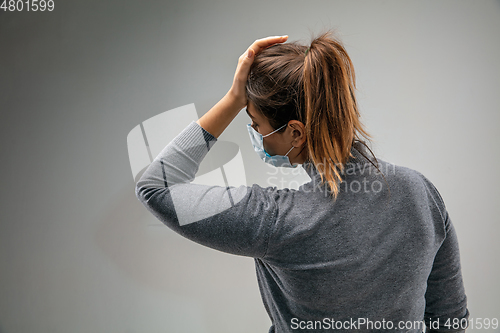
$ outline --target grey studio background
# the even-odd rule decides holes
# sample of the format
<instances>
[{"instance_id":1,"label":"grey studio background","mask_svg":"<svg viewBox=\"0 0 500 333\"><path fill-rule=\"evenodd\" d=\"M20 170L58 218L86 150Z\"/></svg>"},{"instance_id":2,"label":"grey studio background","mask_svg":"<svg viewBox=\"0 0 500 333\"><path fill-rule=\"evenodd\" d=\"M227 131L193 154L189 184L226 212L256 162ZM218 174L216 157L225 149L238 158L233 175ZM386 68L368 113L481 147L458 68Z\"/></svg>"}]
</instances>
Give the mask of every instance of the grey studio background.
<instances>
[{"instance_id":1,"label":"grey studio background","mask_svg":"<svg viewBox=\"0 0 500 333\"><path fill-rule=\"evenodd\" d=\"M0 147L1 151L0 272L0 332L266 332L271 324L260 298L252 259L225 254L188 241L156 222L134 196L134 183L127 148L127 135L139 123L171 109L194 103L199 117L211 108L230 88L238 58L255 39L288 33L290 41L309 42L311 33L336 27L355 66L361 116L374 139L373 149L379 158L421 171L436 185L444 199L459 237L464 280L472 318L500 318L499 206L500 74L500 1L150 1L56 1L53 12L0 12ZM219 139L238 144L244 163L247 183L268 186L270 169L253 152L245 125L250 121L243 110ZM287 184L308 181L301 175L279 175Z\"/></svg>"}]
</instances>

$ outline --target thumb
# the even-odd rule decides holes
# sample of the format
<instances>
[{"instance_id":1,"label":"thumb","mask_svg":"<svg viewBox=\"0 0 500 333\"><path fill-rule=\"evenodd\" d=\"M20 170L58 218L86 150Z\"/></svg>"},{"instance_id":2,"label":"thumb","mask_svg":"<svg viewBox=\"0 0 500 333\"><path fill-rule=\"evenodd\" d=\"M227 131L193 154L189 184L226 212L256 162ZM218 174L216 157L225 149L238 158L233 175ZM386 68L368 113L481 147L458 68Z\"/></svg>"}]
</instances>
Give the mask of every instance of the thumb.
<instances>
[{"instance_id":1,"label":"thumb","mask_svg":"<svg viewBox=\"0 0 500 333\"><path fill-rule=\"evenodd\" d=\"M247 58L252 58L254 54L253 50L250 48L247 55Z\"/></svg>"}]
</instances>

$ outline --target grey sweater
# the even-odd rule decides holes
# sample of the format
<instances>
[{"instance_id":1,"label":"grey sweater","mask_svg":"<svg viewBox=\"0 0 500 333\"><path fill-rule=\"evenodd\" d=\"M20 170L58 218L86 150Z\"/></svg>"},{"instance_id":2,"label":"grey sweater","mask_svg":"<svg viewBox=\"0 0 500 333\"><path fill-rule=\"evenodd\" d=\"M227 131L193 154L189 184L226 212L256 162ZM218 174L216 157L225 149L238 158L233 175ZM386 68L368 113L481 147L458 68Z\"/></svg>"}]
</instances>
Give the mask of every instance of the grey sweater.
<instances>
[{"instance_id":1,"label":"grey sweater","mask_svg":"<svg viewBox=\"0 0 500 333\"><path fill-rule=\"evenodd\" d=\"M194 121L160 152L136 184L136 196L152 214L177 233L195 242L225 252L254 258L258 282L263 302L272 322L269 332L320 332L324 331L367 332L423 332L422 321L438 332L462 332L469 315L462 279L457 236L440 194L430 181L419 172L378 159L379 167L386 179L360 154L361 148L355 145L351 150L352 156L346 166L337 200L333 202L314 165L307 162L301 165L312 179L297 190L272 187L251 186L229 187L192 184L200 163L217 139Z\"/></svg>"}]
</instances>

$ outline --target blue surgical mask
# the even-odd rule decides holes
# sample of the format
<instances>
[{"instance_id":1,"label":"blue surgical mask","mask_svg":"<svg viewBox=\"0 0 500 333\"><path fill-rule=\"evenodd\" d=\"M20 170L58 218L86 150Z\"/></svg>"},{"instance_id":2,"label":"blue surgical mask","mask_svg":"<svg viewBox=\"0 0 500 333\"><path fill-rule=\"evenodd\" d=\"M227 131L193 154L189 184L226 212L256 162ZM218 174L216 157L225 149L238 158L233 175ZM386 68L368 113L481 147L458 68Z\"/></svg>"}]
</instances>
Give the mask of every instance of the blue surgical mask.
<instances>
[{"instance_id":1,"label":"blue surgical mask","mask_svg":"<svg viewBox=\"0 0 500 333\"><path fill-rule=\"evenodd\" d=\"M264 148L263 143L263 138L271 135L287 125L287 124L284 125L272 132L264 136L255 130L251 125L252 124L247 124L247 127L253 147L256 152L263 161L272 165L276 167L283 167L296 168L297 164L293 165L291 164L287 155L295 147L293 147L284 155L276 155L272 156L267 153Z\"/></svg>"}]
</instances>

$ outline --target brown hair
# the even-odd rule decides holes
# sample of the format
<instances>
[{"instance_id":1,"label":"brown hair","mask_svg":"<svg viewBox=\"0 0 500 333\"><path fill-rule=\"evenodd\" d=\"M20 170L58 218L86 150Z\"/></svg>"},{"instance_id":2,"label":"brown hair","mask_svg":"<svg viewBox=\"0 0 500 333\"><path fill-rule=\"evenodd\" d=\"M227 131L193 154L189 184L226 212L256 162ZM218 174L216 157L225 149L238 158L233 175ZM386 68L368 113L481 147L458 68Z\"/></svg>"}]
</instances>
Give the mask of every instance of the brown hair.
<instances>
[{"instance_id":1,"label":"brown hair","mask_svg":"<svg viewBox=\"0 0 500 333\"><path fill-rule=\"evenodd\" d=\"M306 126L306 144L308 151L308 158L316 167L321 176L322 183L327 182L335 200L339 191L338 182L342 182L342 174L351 154L351 148L364 144L376 161L375 156L364 140L371 142L371 137L361 122L355 95L355 75L353 65L341 41L335 37L332 30L328 30L313 38L309 48L296 42L272 45L257 54L251 67L246 87L247 98L263 116L267 118L274 130L291 120L298 120ZM377 166L359 149L357 150L380 171ZM277 132L284 132L284 128Z\"/></svg>"}]
</instances>

